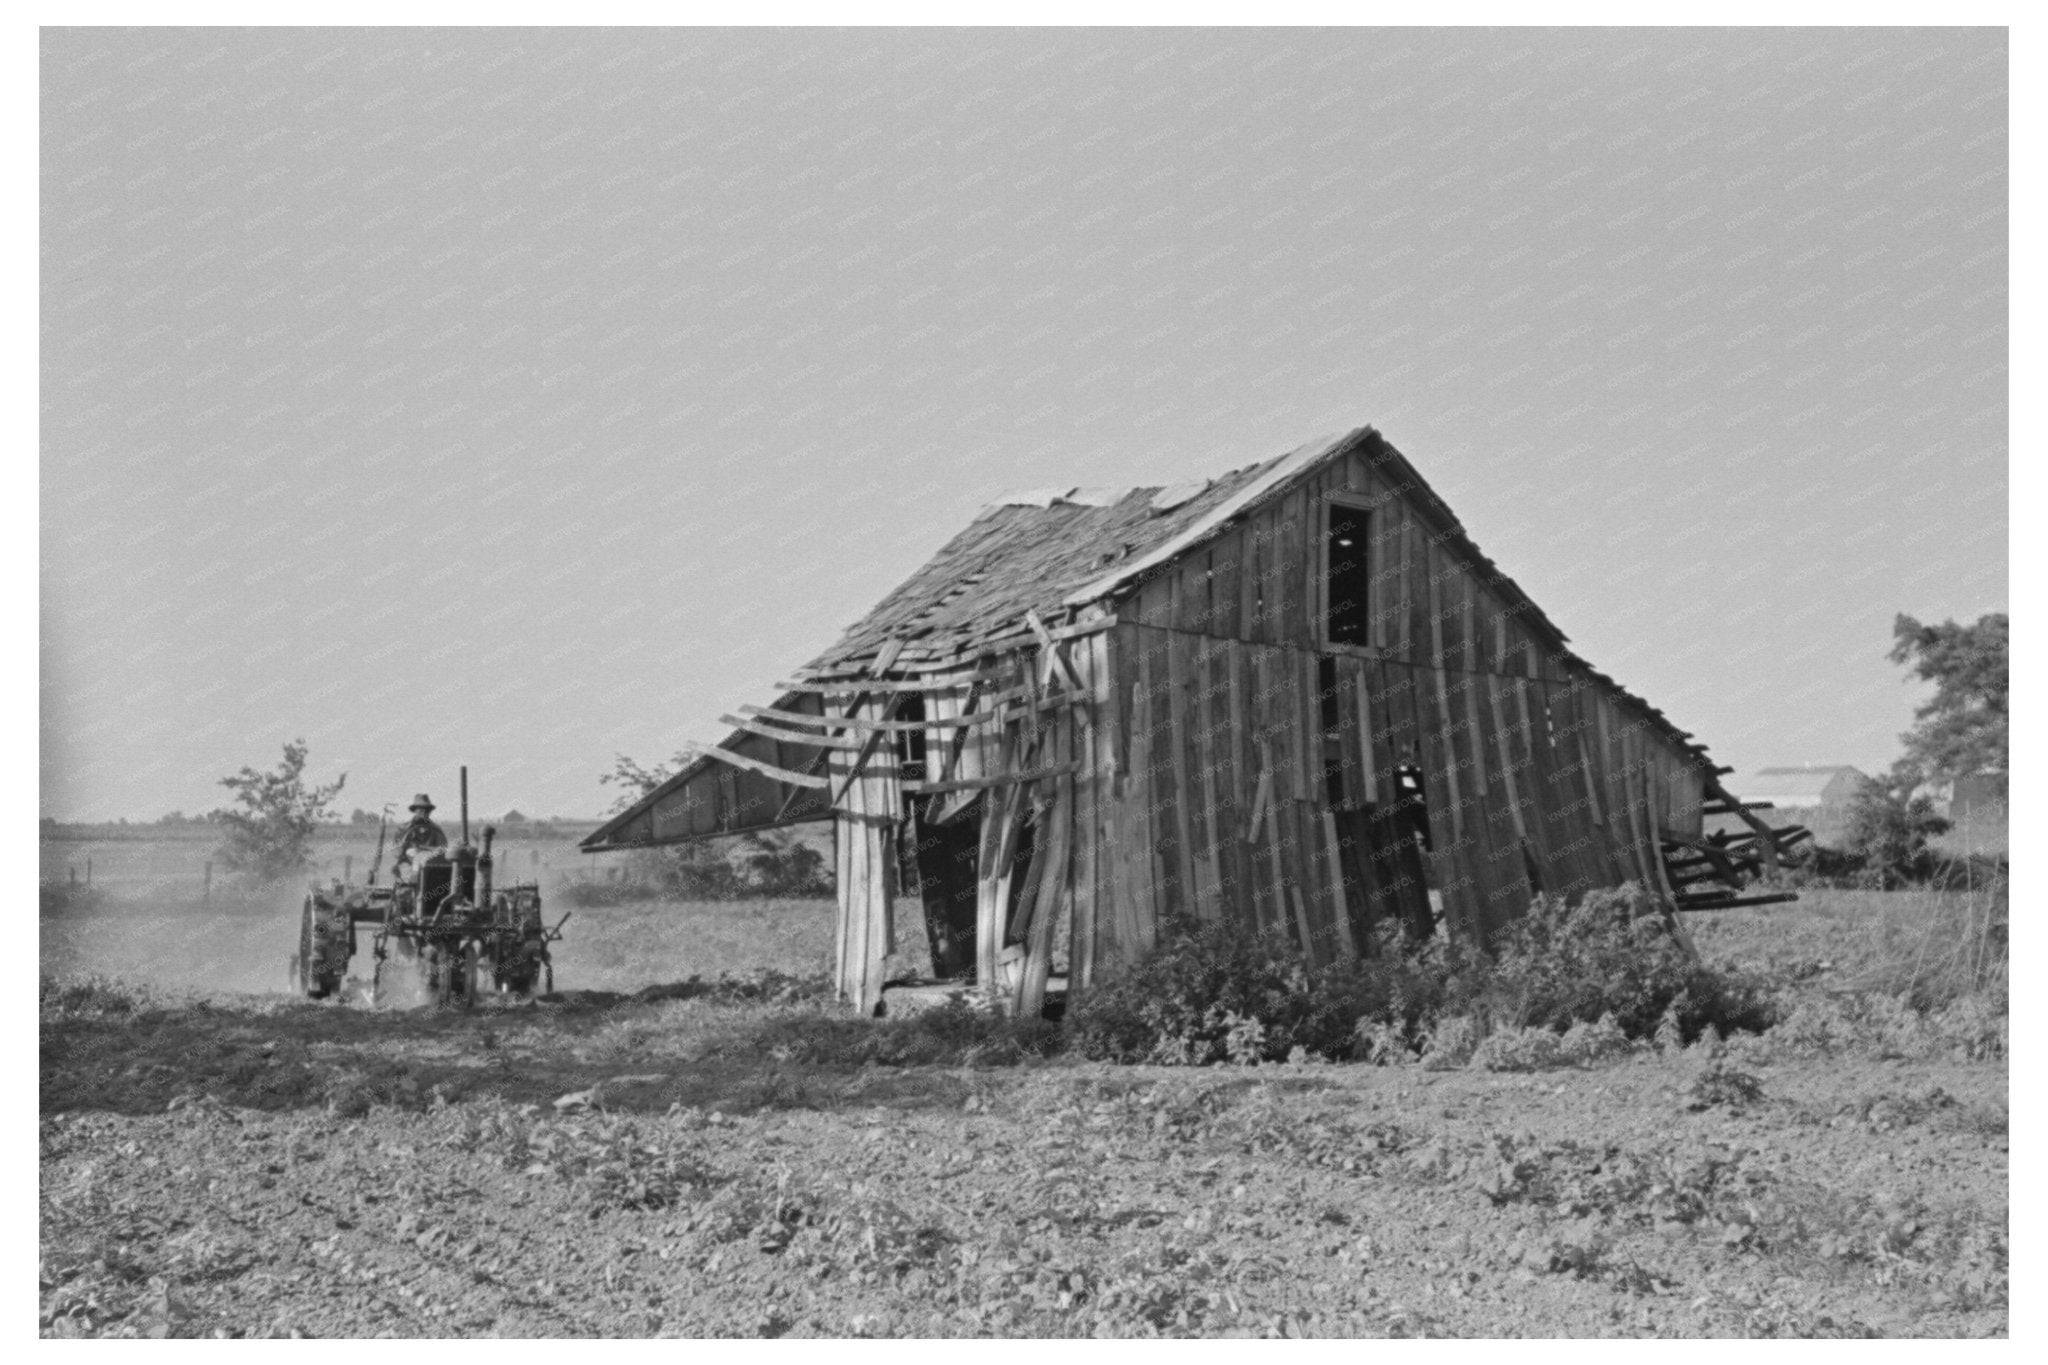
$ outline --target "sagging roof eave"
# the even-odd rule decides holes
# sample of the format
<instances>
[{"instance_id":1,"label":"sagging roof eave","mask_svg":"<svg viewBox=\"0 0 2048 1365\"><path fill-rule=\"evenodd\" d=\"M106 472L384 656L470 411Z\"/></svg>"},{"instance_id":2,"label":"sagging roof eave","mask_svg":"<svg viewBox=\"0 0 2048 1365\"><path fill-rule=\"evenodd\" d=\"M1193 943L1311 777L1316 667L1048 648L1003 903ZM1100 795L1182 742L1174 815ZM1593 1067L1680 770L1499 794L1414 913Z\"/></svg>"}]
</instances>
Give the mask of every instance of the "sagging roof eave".
<instances>
[{"instance_id":1,"label":"sagging roof eave","mask_svg":"<svg viewBox=\"0 0 2048 1365\"><path fill-rule=\"evenodd\" d=\"M720 837L719 833L633 841L624 843L613 842L613 835L664 798L680 789L696 776L715 765L717 760L701 754L689 760L674 774L580 841L577 846L588 853L632 848L655 847L696 841L707 838ZM746 731L732 730L715 747L731 747L746 736ZM790 706L798 694L784 692L779 695L775 704L778 708ZM809 820L797 820L789 824L807 823Z\"/></svg>"},{"instance_id":2,"label":"sagging roof eave","mask_svg":"<svg viewBox=\"0 0 2048 1365\"><path fill-rule=\"evenodd\" d=\"M615 848L645 847L651 844L641 842L612 844L612 835L662 799L683 786L698 773L709 766L714 761L700 756L685 764L683 768L579 842L578 847L584 851L597 852Z\"/></svg>"}]
</instances>

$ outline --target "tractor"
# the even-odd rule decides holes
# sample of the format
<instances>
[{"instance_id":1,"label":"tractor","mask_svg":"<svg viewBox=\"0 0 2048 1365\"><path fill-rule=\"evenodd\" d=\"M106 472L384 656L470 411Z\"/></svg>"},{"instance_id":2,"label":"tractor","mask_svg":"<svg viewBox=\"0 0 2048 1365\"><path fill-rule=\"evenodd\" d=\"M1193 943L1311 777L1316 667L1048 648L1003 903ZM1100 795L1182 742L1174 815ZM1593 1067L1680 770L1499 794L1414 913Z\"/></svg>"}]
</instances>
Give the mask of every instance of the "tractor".
<instances>
[{"instance_id":1,"label":"tractor","mask_svg":"<svg viewBox=\"0 0 2048 1365\"><path fill-rule=\"evenodd\" d=\"M363 887L312 884L304 901L298 949L290 968L294 987L314 999L325 999L339 990L367 932L373 960L369 999L374 1006L396 997L431 1004L473 1004L484 990L521 996L554 990L549 944L559 940L568 915L551 927L544 922L538 883L493 887L492 826L483 828L481 850L469 842L467 769L463 767L461 840L418 861L410 875L385 888L376 885L383 844L381 828L377 858Z\"/></svg>"}]
</instances>

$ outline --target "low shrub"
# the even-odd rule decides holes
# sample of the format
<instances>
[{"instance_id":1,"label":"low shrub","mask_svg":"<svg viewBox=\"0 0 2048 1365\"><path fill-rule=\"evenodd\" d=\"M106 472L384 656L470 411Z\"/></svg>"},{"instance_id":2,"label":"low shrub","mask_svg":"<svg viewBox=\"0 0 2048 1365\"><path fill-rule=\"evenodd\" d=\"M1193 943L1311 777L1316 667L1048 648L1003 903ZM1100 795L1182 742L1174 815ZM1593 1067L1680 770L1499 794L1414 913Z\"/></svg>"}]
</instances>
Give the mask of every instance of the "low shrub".
<instances>
[{"instance_id":1,"label":"low shrub","mask_svg":"<svg viewBox=\"0 0 2048 1365\"><path fill-rule=\"evenodd\" d=\"M1668 1012L1689 1044L1710 1026L1720 1032L1763 1032L1776 1018L1767 984L1742 973L1707 965L1689 954L1667 927L1654 901L1632 886L1589 893L1576 907L1549 896L1537 897L1526 915L1503 928L1490 959L1469 960L1456 984L1462 1007L1492 1028L1537 1027L1561 1033L1577 1023L1593 1023L1608 1015L1629 1039L1651 1038Z\"/></svg>"},{"instance_id":2,"label":"low shrub","mask_svg":"<svg viewBox=\"0 0 2048 1365\"><path fill-rule=\"evenodd\" d=\"M1440 944L1403 954L1389 935L1371 958L1310 969L1285 939L1258 936L1233 926L1173 920L1163 928L1161 947L1143 962L1089 991L1067 1016L1068 1044L1084 1056L1107 1060L1188 1065L1285 1061L1298 1050L1327 1059L1352 1056L1361 1018L1386 1023L1393 1038L1407 1044L1439 1015L1448 979Z\"/></svg>"},{"instance_id":3,"label":"low shrub","mask_svg":"<svg viewBox=\"0 0 2048 1365\"><path fill-rule=\"evenodd\" d=\"M1221 925L1171 922L1158 951L1120 976L1091 990L1068 1016L1068 1043L1085 1057L1120 1061L1189 1065L1285 1061L1296 1055L1389 1062L1419 1057L1432 1066L1466 1066L1492 1034L1521 1038L1494 1045L1484 1064L1516 1069L1580 1063L1630 1040L1651 1038L1666 1020L1688 1044L1707 1030L1760 1032L1776 1018L1769 993L1761 981L1699 962L1676 941L1651 900L1631 888L1591 893L1577 906L1540 896L1525 917L1505 928L1490 953L1438 941L1408 946L1391 929L1375 941L1371 956L1311 970L1288 943ZM1573 1048L1531 1043L1528 1032L1573 1036Z\"/></svg>"}]
</instances>

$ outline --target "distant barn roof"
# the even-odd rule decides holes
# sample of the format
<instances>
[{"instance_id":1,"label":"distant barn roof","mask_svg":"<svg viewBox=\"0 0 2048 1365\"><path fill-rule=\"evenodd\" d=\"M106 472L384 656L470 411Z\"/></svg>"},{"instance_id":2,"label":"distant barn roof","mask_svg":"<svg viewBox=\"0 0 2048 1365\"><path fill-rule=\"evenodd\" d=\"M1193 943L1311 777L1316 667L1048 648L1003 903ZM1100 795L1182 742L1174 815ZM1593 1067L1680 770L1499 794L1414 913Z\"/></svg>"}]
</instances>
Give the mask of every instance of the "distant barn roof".
<instances>
[{"instance_id":1,"label":"distant barn roof","mask_svg":"<svg viewBox=\"0 0 2048 1365\"><path fill-rule=\"evenodd\" d=\"M1866 775L1851 765L1823 765L1819 766L1776 767L1762 768L1734 779L1729 785L1731 790L1746 800L1776 800L1781 804L1790 800L1823 801L1829 794L1829 789L1846 776L1854 783L1862 780Z\"/></svg>"}]
</instances>

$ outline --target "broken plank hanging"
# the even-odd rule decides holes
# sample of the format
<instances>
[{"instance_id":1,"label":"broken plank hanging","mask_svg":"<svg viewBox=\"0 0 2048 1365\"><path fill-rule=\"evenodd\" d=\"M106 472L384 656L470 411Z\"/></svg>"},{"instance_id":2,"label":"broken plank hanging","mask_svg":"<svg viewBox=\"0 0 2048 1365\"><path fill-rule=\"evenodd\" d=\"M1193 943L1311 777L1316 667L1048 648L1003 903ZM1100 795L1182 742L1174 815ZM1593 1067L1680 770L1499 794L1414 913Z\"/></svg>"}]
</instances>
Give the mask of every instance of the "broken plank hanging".
<instances>
[{"instance_id":1,"label":"broken plank hanging","mask_svg":"<svg viewBox=\"0 0 2048 1365\"><path fill-rule=\"evenodd\" d=\"M916 679L890 679L850 677L841 680L776 683L774 688L781 693L808 693L832 697L844 697L866 692L879 693L942 693L960 690L980 683L1001 681L1011 676L1008 670L991 669L976 672L953 673Z\"/></svg>"},{"instance_id":2,"label":"broken plank hanging","mask_svg":"<svg viewBox=\"0 0 2048 1365\"><path fill-rule=\"evenodd\" d=\"M824 790L830 785L827 778L785 769L722 747L699 745L686 745L683 752L693 757L707 758L757 773L787 785Z\"/></svg>"},{"instance_id":3,"label":"broken plank hanging","mask_svg":"<svg viewBox=\"0 0 2048 1365\"><path fill-rule=\"evenodd\" d=\"M980 711L961 717L901 721L858 716L818 716L766 707L742 706L739 714L779 722L856 731L909 732L931 729L974 727L1000 720L1001 714L995 710ZM1004 700L1025 694L1004 694Z\"/></svg>"},{"instance_id":4,"label":"broken plank hanging","mask_svg":"<svg viewBox=\"0 0 2048 1365\"><path fill-rule=\"evenodd\" d=\"M930 794L985 790L989 788L1025 783L1070 775L1080 770L1079 762L1069 761L1022 772L1002 773L978 778L928 782L908 781L902 783L903 790L910 794Z\"/></svg>"},{"instance_id":5,"label":"broken plank hanging","mask_svg":"<svg viewBox=\"0 0 2048 1365\"><path fill-rule=\"evenodd\" d=\"M845 750L857 750L862 746L860 740L842 736L792 730L767 724L757 720L727 714L720 717L721 722L754 735L792 745Z\"/></svg>"}]
</instances>

